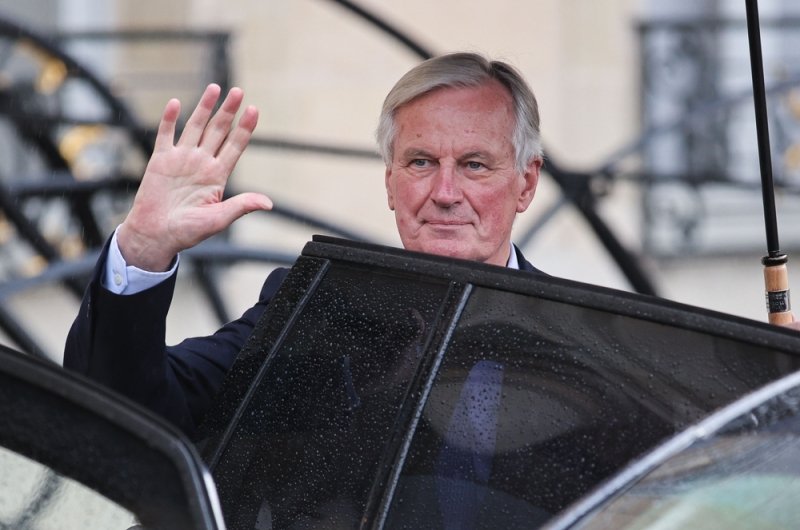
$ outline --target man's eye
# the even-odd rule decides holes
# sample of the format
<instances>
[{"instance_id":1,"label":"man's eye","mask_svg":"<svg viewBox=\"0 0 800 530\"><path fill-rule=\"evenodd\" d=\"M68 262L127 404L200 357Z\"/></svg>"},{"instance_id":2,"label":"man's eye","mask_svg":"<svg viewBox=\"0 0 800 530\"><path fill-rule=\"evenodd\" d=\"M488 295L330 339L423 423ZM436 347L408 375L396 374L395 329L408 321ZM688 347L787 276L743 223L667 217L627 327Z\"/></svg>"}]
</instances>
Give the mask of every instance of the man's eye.
<instances>
[{"instance_id":1,"label":"man's eye","mask_svg":"<svg viewBox=\"0 0 800 530\"><path fill-rule=\"evenodd\" d=\"M479 170L485 167L482 163L474 161L470 161L466 164L469 170Z\"/></svg>"},{"instance_id":2,"label":"man's eye","mask_svg":"<svg viewBox=\"0 0 800 530\"><path fill-rule=\"evenodd\" d=\"M412 166L420 168L427 167L429 163L429 161L424 159L416 159L411 161Z\"/></svg>"}]
</instances>

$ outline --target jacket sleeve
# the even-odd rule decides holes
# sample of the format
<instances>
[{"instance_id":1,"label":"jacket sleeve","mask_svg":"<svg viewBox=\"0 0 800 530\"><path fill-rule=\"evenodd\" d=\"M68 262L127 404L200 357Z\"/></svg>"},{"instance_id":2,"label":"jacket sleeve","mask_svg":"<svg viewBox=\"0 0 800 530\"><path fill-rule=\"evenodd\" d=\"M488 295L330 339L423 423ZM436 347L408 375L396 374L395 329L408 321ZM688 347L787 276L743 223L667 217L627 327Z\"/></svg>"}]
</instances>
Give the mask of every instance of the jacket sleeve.
<instances>
[{"instance_id":1,"label":"jacket sleeve","mask_svg":"<svg viewBox=\"0 0 800 530\"><path fill-rule=\"evenodd\" d=\"M276 269L266 280L257 303L236 320L227 324L211 336L188 339L173 347L165 344L166 320L175 285L175 275L154 287L133 295L117 295L100 286L100 278L107 254L107 247L102 253L67 338L64 357L64 367L87 376L161 415L191 435L204 416L236 356L287 274L288 269Z\"/></svg>"}]
</instances>

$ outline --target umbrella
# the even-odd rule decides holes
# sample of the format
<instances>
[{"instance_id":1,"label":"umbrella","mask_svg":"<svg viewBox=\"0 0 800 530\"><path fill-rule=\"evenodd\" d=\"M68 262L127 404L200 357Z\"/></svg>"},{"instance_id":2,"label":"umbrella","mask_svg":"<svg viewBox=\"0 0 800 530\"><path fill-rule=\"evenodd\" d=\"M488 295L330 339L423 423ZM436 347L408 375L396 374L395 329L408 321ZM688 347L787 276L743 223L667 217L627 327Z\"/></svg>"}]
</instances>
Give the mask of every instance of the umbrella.
<instances>
[{"instance_id":1,"label":"umbrella","mask_svg":"<svg viewBox=\"0 0 800 530\"><path fill-rule=\"evenodd\" d=\"M746 0L746 11L754 95L756 121L765 221L768 254L763 259L767 307L770 324L785 324L792 321L788 284L787 256L780 249L774 195L774 188L772 175L764 77L761 48L757 0Z\"/></svg>"}]
</instances>

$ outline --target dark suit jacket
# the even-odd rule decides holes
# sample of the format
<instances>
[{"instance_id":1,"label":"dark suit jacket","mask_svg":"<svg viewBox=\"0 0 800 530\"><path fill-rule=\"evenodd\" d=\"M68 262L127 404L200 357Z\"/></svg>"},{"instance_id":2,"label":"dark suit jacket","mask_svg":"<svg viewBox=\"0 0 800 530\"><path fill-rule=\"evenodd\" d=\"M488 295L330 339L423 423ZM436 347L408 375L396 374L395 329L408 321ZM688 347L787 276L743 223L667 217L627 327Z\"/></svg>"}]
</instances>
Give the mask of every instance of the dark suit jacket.
<instances>
[{"instance_id":1,"label":"dark suit jacket","mask_svg":"<svg viewBox=\"0 0 800 530\"><path fill-rule=\"evenodd\" d=\"M165 346L166 318L175 286L175 276L151 289L132 295L115 295L100 285L108 250L106 245L95 269L93 278L86 290L78 315L69 332L65 348L64 367L79 372L117 391L168 419L189 434L194 432L221 386L226 373L288 273L288 269L278 268L270 274L263 285L257 303L236 320L225 325L211 336L190 338L174 346ZM515 246L521 271L540 272L528 262Z\"/></svg>"}]
</instances>

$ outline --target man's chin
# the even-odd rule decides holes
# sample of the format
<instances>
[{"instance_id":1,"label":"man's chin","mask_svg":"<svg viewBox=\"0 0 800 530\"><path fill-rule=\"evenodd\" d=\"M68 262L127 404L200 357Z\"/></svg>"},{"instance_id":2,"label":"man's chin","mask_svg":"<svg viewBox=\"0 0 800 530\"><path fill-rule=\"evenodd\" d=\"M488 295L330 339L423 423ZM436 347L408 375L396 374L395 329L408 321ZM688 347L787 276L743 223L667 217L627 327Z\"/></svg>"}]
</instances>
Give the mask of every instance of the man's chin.
<instances>
[{"instance_id":1,"label":"man's chin","mask_svg":"<svg viewBox=\"0 0 800 530\"><path fill-rule=\"evenodd\" d=\"M427 241L408 249L430 254L460 259L471 260L480 260L474 249L464 244L463 241L456 241L444 239L439 239L435 240Z\"/></svg>"}]
</instances>

